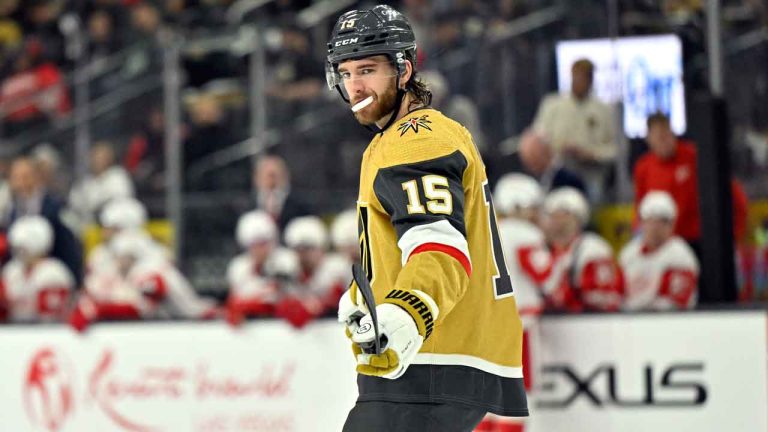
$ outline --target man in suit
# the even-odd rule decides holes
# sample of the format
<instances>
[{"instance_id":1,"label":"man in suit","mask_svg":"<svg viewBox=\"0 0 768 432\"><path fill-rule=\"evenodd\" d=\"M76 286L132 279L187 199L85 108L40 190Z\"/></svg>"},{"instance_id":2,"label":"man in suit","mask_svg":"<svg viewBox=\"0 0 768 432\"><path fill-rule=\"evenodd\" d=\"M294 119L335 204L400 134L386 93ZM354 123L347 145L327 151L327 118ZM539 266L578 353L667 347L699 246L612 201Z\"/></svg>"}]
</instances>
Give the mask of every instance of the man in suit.
<instances>
[{"instance_id":1,"label":"man in suit","mask_svg":"<svg viewBox=\"0 0 768 432\"><path fill-rule=\"evenodd\" d=\"M61 203L43 187L42 180L35 162L31 159L26 157L22 157L13 161L10 171L9 182L12 198L12 202L9 214L9 225L22 216L39 215L44 217L50 224L54 233L54 241L51 255L64 263L74 276L78 285L82 279L82 249L79 241L69 228L65 226L60 217Z\"/></svg>"},{"instance_id":2,"label":"man in suit","mask_svg":"<svg viewBox=\"0 0 768 432\"><path fill-rule=\"evenodd\" d=\"M520 160L525 171L538 180L545 191L550 191L562 187L573 187L586 195L586 189L583 181L580 176L564 167L560 161L556 159L555 154L547 138L542 134L532 129L527 129L521 137L518 150Z\"/></svg>"},{"instance_id":3,"label":"man in suit","mask_svg":"<svg viewBox=\"0 0 768 432\"><path fill-rule=\"evenodd\" d=\"M265 155L259 159L253 175L255 208L268 213L274 219L281 231L282 231L290 220L296 217L312 214L309 205L290 191L290 176L284 160L276 155Z\"/></svg>"}]
</instances>

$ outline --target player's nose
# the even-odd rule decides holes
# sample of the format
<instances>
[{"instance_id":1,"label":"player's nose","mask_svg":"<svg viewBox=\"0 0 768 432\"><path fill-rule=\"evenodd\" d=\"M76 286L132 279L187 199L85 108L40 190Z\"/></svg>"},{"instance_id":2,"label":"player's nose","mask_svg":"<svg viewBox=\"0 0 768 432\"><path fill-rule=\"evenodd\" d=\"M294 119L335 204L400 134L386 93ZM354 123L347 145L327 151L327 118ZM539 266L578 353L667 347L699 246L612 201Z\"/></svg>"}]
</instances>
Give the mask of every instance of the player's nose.
<instances>
[{"instance_id":1,"label":"player's nose","mask_svg":"<svg viewBox=\"0 0 768 432\"><path fill-rule=\"evenodd\" d=\"M365 90L365 86L362 80L352 80L349 82L348 89L349 93L354 96L359 96L364 94Z\"/></svg>"}]
</instances>

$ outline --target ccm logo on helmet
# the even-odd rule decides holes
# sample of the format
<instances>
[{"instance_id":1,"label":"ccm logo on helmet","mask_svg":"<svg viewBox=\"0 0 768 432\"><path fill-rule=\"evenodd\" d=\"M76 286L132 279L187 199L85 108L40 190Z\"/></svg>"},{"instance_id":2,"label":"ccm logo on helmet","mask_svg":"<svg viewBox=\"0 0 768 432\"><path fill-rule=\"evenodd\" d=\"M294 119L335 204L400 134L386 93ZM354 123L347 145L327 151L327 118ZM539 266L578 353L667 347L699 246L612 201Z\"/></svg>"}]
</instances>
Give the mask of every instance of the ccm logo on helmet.
<instances>
[{"instance_id":1,"label":"ccm logo on helmet","mask_svg":"<svg viewBox=\"0 0 768 432\"><path fill-rule=\"evenodd\" d=\"M356 43L357 42L359 38L355 37L356 38L351 38L342 40L335 43L335 47L348 45L354 43Z\"/></svg>"}]
</instances>

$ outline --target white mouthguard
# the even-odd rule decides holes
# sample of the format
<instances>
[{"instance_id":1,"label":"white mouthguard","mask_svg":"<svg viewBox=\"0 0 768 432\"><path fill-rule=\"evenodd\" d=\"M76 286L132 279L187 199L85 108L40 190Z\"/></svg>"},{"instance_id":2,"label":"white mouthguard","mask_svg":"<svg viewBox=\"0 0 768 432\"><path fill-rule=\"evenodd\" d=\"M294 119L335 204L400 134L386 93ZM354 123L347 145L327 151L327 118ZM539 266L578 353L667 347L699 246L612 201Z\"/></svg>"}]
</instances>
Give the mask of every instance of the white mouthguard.
<instances>
[{"instance_id":1,"label":"white mouthguard","mask_svg":"<svg viewBox=\"0 0 768 432\"><path fill-rule=\"evenodd\" d=\"M359 102L353 106L351 108L352 111L356 113L369 105L373 102L373 98L374 97L370 96L365 99Z\"/></svg>"}]
</instances>

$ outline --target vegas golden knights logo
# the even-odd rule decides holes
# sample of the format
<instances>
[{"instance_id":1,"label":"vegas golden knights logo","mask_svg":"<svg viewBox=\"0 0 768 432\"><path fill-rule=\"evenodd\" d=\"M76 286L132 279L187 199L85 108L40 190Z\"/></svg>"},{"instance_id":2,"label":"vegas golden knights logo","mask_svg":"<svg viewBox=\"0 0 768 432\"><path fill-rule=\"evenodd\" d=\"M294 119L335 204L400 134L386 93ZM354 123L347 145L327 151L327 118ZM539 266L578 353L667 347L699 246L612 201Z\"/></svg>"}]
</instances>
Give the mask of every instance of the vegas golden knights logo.
<instances>
[{"instance_id":1,"label":"vegas golden knights logo","mask_svg":"<svg viewBox=\"0 0 768 432\"><path fill-rule=\"evenodd\" d=\"M358 229L361 264L366 274L369 281L373 281L373 276L372 259L370 251L368 223L368 208L363 204L358 203Z\"/></svg>"}]
</instances>

